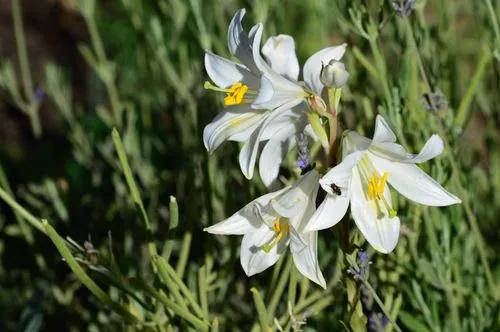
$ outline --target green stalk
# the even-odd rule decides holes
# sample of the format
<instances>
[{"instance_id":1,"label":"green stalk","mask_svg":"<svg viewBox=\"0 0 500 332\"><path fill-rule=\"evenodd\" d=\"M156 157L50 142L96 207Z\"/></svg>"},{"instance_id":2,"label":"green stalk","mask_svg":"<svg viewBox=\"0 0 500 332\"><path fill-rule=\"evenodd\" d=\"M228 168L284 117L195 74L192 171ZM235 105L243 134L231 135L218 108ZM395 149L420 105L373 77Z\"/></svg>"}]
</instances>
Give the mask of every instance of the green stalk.
<instances>
[{"instance_id":1,"label":"green stalk","mask_svg":"<svg viewBox=\"0 0 500 332\"><path fill-rule=\"evenodd\" d=\"M262 331L265 332L272 331L272 329L270 325L271 321L270 317L273 315L269 315L267 311L261 295L259 291L255 288L251 288L251 292L252 292L255 305L257 310L258 316Z\"/></svg>"},{"instance_id":2,"label":"green stalk","mask_svg":"<svg viewBox=\"0 0 500 332\"><path fill-rule=\"evenodd\" d=\"M166 308L171 309L173 313L182 318L195 327L197 331L208 331L209 327L207 323L201 320L189 312L173 301L169 299L166 295L158 291L153 287L144 283L138 279L132 279L131 282L135 286L143 290L151 295L163 304Z\"/></svg>"},{"instance_id":3,"label":"green stalk","mask_svg":"<svg viewBox=\"0 0 500 332\"><path fill-rule=\"evenodd\" d=\"M188 288L185 283L184 283L176 272L172 267L163 257L159 259L165 262L164 267L165 265L166 270L169 275L177 285L188 301L198 316L203 317L204 315L202 308L196 301L196 300L193 294Z\"/></svg>"},{"instance_id":4,"label":"green stalk","mask_svg":"<svg viewBox=\"0 0 500 332\"><path fill-rule=\"evenodd\" d=\"M8 193L1 188L0 189L0 198L7 204L15 211L20 215L29 223L38 230L43 233L47 233L44 227L40 221L23 207L16 202Z\"/></svg>"},{"instance_id":5,"label":"green stalk","mask_svg":"<svg viewBox=\"0 0 500 332\"><path fill-rule=\"evenodd\" d=\"M401 330L393 317L386 308L384 304L378 296L376 292L368 281L364 279L359 279L372 295L374 299L384 314L389 320L397 332L401 332ZM359 270L359 267L355 261L349 255L345 255L346 258L350 265Z\"/></svg>"},{"instance_id":6,"label":"green stalk","mask_svg":"<svg viewBox=\"0 0 500 332\"><path fill-rule=\"evenodd\" d=\"M490 17L493 27L495 34L497 47L497 51L500 52L500 30L498 22L494 8L491 2L491 0L485 0L486 4Z\"/></svg>"},{"instance_id":7,"label":"green stalk","mask_svg":"<svg viewBox=\"0 0 500 332\"><path fill-rule=\"evenodd\" d=\"M179 216L178 207L176 199L174 196L170 196L169 211L170 215L169 222L169 231L168 229L167 239L163 248L162 255L168 263L175 242L173 233L178 226Z\"/></svg>"},{"instance_id":8,"label":"green stalk","mask_svg":"<svg viewBox=\"0 0 500 332\"><path fill-rule=\"evenodd\" d=\"M114 128L112 132L112 137L119 159L131 196L137 211L143 222L151 237L151 229L149 219L140 195L137 185L135 181L128 161L123 143L117 130ZM157 254L156 246L152 239L150 239L148 245L149 252L151 257Z\"/></svg>"},{"instance_id":9,"label":"green stalk","mask_svg":"<svg viewBox=\"0 0 500 332\"><path fill-rule=\"evenodd\" d=\"M183 238L182 244L181 245L181 249L178 262L176 266L176 272L180 279L181 278L182 278L184 274L187 263L187 260L189 255L191 242L192 240L192 236L191 232L186 232Z\"/></svg>"},{"instance_id":10,"label":"green stalk","mask_svg":"<svg viewBox=\"0 0 500 332\"><path fill-rule=\"evenodd\" d=\"M208 318L208 301L207 292L208 294L207 287L206 268L205 264L204 266L200 267L198 273L198 279L199 297L204 316Z\"/></svg>"},{"instance_id":11,"label":"green stalk","mask_svg":"<svg viewBox=\"0 0 500 332\"><path fill-rule=\"evenodd\" d=\"M172 294L178 304L182 306L183 310L188 311L188 307L183 296L180 294L180 290L168 273L166 267L166 263L162 257L155 255L157 256L153 256L152 260L154 264L158 270L158 274L161 280Z\"/></svg>"},{"instance_id":12,"label":"green stalk","mask_svg":"<svg viewBox=\"0 0 500 332\"><path fill-rule=\"evenodd\" d=\"M292 306L292 310L295 305L296 297L297 280L298 274L296 267L292 263L290 274L290 278L288 286L288 303Z\"/></svg>"},{"instance_id":13,"label":"green stalk","mask_svg":"<svg viewBox=\"0 0 500 332\"><path fill-rule=\"evenodd\" d=\"M42 224L48 237L50 238L65 261L80 282L101 302L119 314L128 321L132 323L137 322L137 318L133 315L123 306L113 301L89 276L78 263L64 242L64 240L59 236L55 230L46 220L42 220Z\"/></svg>"},{"instance_id":14,"label":"green stalk","mask_svg":"<svg viewBox=\"0 0 500 332\"><path fill-rule=\"evenodd\" d=\"M13 212L16 220L25 239L28 244L33 245L34 241L33 235L31 229L26 225L25 221L17 210L13 209ZM0 188L5 188L6 192L11 196L13 196L13 194L6 176L2 167L0 163Z\"/></svg>"},{"instance_id":15,"label":"green stalk","mask_svg":"<svg viewBox=\"0 0 500 332\"><path fill-rule=\"evenodd\" d=\"M465 125L467 120L470 116L472 110L470 106L480 83L492 58L491 52L487 49L484 49L482 53L481 57L478 63L477 68L463 97L458 108L456 117L455 118L455 125L463 129Z\"/></svg>"},{"instance_id":16,"label":"green stalk","mask_svg":"<svg viewBox=\"0 0 500 332\"><path fill-rule=\"evenodd\" d=\"M292 261L291 255L287 255L287 261L285 266L281 272L279 280L272 294L273 294L269 303L268 310L270 316L273 317L276 309L278 305L285 288L290 275L291 268L293 264Z\"/></svg>"},{"instance_id":17,"label":"green stalk","mask_svg":"<svg viewBox=\"0 0 500 332\"><path fill-rule=\"evenodd\" d=\"M23 24L22 19L22 15L19 0L12 0L12 12L14 27L14 31L20 67L23 86L24 94L27 99L27 101L24 111L29 115L32 128L35 137L40 137L41 133L41 128L38 111L38 103L35 99L32 78L28 59L28 55Z\"/></svg>"},{"instance_id":18,"label":"green stalk","mask_svg":"<svg viewBox=\"0 0 500 332\"><path fill-rule=\"evenodd\" d=\"M106 54L96 22L94 17L95 13L94 12L88 13L82 13L89 32L91 43L95 53L97 56L98 64L109 64ZM114 81L115 76L114 71L112 77L108 79L102 79L106 89L111 106L112 112L116 126L121 127L122 123L122 107L121 102L119 96L118 90ZM94 68L95 71L98 68Z\"/></svg>"}]
</instances>

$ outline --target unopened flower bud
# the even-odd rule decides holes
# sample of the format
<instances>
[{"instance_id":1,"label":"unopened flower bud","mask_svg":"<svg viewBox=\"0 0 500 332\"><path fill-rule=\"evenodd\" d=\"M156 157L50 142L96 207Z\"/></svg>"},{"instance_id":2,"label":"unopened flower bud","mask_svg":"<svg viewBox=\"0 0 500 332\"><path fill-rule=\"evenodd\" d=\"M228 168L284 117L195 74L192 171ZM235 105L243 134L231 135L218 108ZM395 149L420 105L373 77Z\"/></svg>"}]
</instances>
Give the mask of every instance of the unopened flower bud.
<instances>
[{"instance_id":1,"label":"unopened flower bud","mask_svg":"<svg viewBox=\"0 0 500 332\"><path fill-rule=\"evenodd\" d=\"M320 75L320 79L322 83L325 87L340 88L346 84L349 74L346 69L343 63L335 60L331 60L327 65L322 68Z\"/></svg>"}]
</instances>

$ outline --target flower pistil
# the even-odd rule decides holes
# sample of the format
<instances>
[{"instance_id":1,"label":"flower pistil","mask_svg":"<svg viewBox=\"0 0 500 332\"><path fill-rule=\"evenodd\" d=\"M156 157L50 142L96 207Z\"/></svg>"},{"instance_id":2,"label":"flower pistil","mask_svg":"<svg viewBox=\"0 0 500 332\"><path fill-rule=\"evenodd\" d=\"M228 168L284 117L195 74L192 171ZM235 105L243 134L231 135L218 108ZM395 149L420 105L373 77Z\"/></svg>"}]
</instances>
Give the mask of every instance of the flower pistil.
<instances>
[{"instance_id":1,"label":"flower pistil","mask_svg":"<svg viewBox=\"0 0 500 332\"><path fill-rule=\"evenodd\" d=\"M286 218L277 217L274 222L272 228L275 233L275 234L271 240L262 247L262 248L267 254L274 247L288 236L290 231L290 227L288 222Z\"/></svg>"}]
</instances>

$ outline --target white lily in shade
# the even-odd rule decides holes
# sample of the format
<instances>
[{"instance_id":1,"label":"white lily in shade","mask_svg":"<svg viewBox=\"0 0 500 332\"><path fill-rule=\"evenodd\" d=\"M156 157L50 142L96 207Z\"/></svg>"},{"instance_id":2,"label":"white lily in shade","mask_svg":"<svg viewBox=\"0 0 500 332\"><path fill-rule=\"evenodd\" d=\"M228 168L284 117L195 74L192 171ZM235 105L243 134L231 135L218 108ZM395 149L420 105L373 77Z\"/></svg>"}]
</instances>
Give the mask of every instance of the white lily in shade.
<instances>
[{"instance_id":1,"label":"white lily in shade","mask_svg":"<svg viewBox=\"0 0 500 332\"><path fill-rule=\"evenodd\" d=\"M250 203L229 218L205 229L208 233L228 235L243 235L241 246L240 261L245 273L249 276L262 272L277 262L289 246L294 263L300 273L324 288L326 287L325 280L320 270L317 255L317 232L304 233L304 229L315 209L315 200L317 195L319 174L313 170L303 176L293 185L260 197Z\"/></svg>"},{"instance_id":2,"label":"white lily in shade","mask_svg":"<svg viewBox=\"0 0 500 332\"><path fill-rule=\"evenodd\" d=\"M394 249L398 241L400 228L400 221L393 207L389 185L407 198L418 203L430 206L445 206L461 203L459 198L445 190L441 185L419 168L416 164L424 162L433 158L442 153L443 149L443 142L438 135L431 136L425 144L419 154L410 154L400 145L396 143L396 137L383 117L379 115L376 120L375 132L372 140L359 135L354 132L348 132L343 141L343 159L341 163L330 170L326 175L321 178L320 183L327 193L326 198L315 213L306 227L306 231L315 231L333 226L343 218L350 201L351 207L351 213L357 226L367 241L379 252L388 253Z\"/></svg>"}]
</instances>

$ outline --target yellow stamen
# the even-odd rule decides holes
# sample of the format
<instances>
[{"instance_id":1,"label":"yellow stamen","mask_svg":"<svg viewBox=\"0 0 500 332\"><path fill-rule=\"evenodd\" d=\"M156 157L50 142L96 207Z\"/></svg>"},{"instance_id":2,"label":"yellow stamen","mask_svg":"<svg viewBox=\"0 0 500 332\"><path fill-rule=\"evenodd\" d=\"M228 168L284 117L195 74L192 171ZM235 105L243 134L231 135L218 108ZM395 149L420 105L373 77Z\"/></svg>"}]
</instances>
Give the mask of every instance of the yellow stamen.
<instances>
[{"instance_id":1,"label":"yellow stamen","mask_svg":"<svg viewBox=\"0 0 500 332\"><path fill-rule=\"evenodd\" d=\"M224 106L238 105L242 103L243 99L249 88L245 85L240 82L233 84L229 89L228 89L226 97L224 99Z\"/></svg>"},{"instance_id":2,"label":"yellow stamen","mask_svg":"<svg viewBox=\"0 0 500 332\"><path fill-rule=\"evenodd\" d=\"M290 227L288 222L287 219L283 220L279 217L277 218L276 218L274 223L272 227L274 232L275 232L275 236L267 243L261 248L267 253L279 243L285 239L288 235L290 231Z\"/></svg>"},{"instance_id":3,"label":"yellow stamen","mask_svg":"<svg viewBox=\"0 0 500 332\"><path fill-rule=\"evenodd\" d=\"M380 178L376 172L369 180L368 183L367 195L369 199L374 199L381 200L383 196L383 194L387 180L388 173L384 172L382 176Z\"/></svg>"},{"instance_id":4,"label":"yellow stamen","mask_svg":"<svg viewBox=\"0 0 500 332\"><path fill-rule=\"evenodd\" d=\"M231 87L227 88L220 88L207 81L204 84L204 89L220 92L226 93L226 97L224 99L224 105L226 106L237 105L241 104L244 100L245 95L248 93L255 94L255 92L249 90L248 86L240 82L235 83Z\"/></svg>"}]
</instances>

